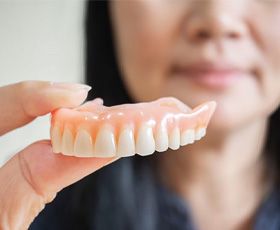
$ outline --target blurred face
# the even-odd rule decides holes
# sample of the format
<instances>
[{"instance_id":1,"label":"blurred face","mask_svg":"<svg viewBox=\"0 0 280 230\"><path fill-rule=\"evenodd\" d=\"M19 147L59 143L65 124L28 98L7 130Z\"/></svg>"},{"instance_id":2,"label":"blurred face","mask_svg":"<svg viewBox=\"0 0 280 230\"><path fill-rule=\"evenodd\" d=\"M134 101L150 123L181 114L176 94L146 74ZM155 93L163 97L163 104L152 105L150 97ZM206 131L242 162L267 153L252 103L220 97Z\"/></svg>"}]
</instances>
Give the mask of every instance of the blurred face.
<instances>
[{"instance_id":1,"label":"blurred face","mask_svg":"<svg viewBox=\"0 0 280 230\"><path fill-rule=\"evenodd\" d=\"M172 96L176 97L192 107L207 100L215 100L219 104L210 128L221 130L219 131L239 128L255 120L268 117L280 104L280 0L274 0L169 0L142 0L140 1L112 1L110 7L119 63L125 84L132 97L137 101L147 101L166 96Z\"/></svg>"}]
</instances>

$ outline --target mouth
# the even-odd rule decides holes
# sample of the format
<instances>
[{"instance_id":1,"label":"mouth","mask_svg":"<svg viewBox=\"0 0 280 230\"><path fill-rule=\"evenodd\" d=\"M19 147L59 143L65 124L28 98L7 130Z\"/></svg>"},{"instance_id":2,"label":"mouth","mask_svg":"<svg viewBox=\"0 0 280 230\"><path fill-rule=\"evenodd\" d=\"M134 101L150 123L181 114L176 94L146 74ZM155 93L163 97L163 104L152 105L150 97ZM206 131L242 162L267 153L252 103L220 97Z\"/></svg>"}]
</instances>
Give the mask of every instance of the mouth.
<instances>
[{"instance_id":1,"label":"mouth","mask_svg":"<svg viewBox=\"0 0 280 230\"><path fill-rule=\"evenodd\" d=\"M207 62L209 63L198 63L191 65L181 65L183 66L176 65L172 70L173 77L174 76L185 79L201 86L213 89L225 89L230 87L234 85L239 81L247 77L252 77L252 72L247 69L242 67L234 66L230 64L219 62L213 63Z\"/></svg>"}]
</instances>

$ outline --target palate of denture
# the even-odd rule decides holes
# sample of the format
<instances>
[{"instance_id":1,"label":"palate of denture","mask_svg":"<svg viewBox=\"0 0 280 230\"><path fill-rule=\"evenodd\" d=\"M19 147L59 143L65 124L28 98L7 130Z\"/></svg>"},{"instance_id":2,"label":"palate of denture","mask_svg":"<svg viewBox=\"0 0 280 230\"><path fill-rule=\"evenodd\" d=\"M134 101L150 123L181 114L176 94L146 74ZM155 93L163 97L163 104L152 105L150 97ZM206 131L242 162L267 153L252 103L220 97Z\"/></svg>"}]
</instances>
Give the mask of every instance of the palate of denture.
<instances>
[{"instance_id":1,"label":"palate of denture","mask_svg":"<svg viewBox=\"0 0 280 230\"><path fill-rule=\"evenodd\" d=\"M206 134L206 129L216 107L216 102L206 102L193 109L191 109L176 98L169 97L163 98L150 102L130 104L125 104L109 107L103 105L103 101L99 98L86 103L75 109L62 108L52 112L51 123L51 139L54 153L61 153L65 155L80 157L108 157L117 156L122 157L131 156L137 154L144 156L149 155L155 152L165 152L168 148L175 150L185 145L191 144L203 138Z\"/></svg>"}]
</instances>

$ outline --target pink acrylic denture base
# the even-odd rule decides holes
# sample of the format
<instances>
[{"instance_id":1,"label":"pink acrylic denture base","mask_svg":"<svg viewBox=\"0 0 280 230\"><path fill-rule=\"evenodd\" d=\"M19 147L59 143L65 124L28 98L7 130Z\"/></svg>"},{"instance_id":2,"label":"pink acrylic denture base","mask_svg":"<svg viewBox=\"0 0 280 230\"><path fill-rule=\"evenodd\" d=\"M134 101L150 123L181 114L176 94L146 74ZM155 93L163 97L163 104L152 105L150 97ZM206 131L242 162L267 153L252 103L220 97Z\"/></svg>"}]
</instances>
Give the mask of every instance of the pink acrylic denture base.
<instances>
[{"instance_id":1,"label":"pink acrylic denture base","mask_svg":"<svg viewBox=\"0 0 280 230\"><path fill-rule=\"evenodd\" d=\"M109 107L103 105L103 102L100 98L86 103L75 109L62 108L57 110L52 113L51 123L52 127L57 126L61 132L61 137L65 127L69 128L72 132L74 136L79 129L84 129L89 132L92 138L96 138L96 135L99 129L105 125L110 125L113 129L114 133L117 139L122 128L127 127L132 128L136 134L141 125L145 124L153 128L154 133L158 128L165 127L169 133L174 127L179 127L181 132L188 129L206 128L213 113L216 106L216 102L207 102L200 105L192 110L176 98L168 98L163 98L150 102L130 104L125 104Z\"/></svg>"}]
</instances>

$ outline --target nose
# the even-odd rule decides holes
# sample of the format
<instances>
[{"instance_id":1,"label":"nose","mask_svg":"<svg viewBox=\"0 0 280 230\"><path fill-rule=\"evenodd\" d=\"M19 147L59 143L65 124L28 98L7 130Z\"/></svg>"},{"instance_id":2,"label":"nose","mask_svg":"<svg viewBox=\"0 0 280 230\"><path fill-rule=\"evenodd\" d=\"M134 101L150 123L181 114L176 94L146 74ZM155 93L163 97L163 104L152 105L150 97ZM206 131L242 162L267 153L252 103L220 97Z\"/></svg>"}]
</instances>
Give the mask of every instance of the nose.
<instances>
[{"instance_id":1,"label":"nose","mask_svg":"<svg viewBox=\"0 0 280 230\"><path fill-rule=\"evenodd\" d=\"M245 21L242 16L240 8L239 11L233 4L229 4L230 1L207 0L209 1L202 1L198 4L194 6L194 8L189 16L186 21L186 31L187 37L190 41L195 42L199 42L209 40L240 40L245 36L246 32L246 28Z\"/></svg>"}]
</instances>

